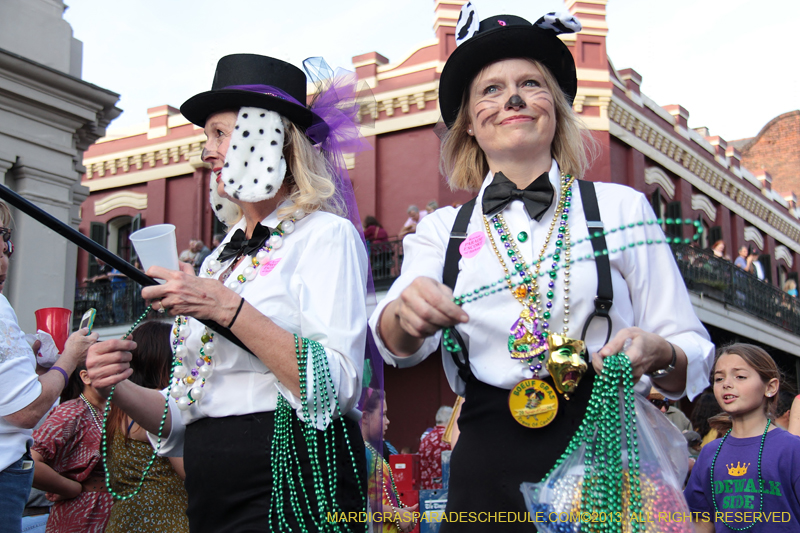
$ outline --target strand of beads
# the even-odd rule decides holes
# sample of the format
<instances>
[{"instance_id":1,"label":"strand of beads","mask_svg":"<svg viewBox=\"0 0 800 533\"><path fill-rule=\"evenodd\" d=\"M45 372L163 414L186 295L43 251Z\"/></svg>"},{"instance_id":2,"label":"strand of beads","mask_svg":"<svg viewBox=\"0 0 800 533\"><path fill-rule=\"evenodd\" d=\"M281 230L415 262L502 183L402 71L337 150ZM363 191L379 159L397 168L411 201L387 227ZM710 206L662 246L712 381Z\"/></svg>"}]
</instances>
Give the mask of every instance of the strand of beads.
<instances>
[{"instance_id":1,"label":"strand of beads","mask_svg":"<svg viewBox=\"0 0 800 533\"><path fill-rule=\"evenodd\" d=\"M389 483L393 492L389 492L385 479L381 479L383 490L383 494L387 502L394 508L397 502L396 509L404 509L408 506L403 503L400 499L399 494L393 475L391 468L379 452L369 443L365 441L365 445L370 452L373 458L374 465L374 471L383 473L385 464L389 477ZM395 523L399 531L402 531L401 526L401 518L399 512L395 514Z\"/></svg>"},{"instance_id":2,"label":"strand of beads","mask_svg":"<svg viewBox=\"0 0 800 533\"><path fill-rule=\"evenodd\" d=\"M115 500L119 500L124 501L134 497L142 490L143 483L153 464L157 456L160 449L162 439L163 429L169 410L169 402L168 398L172 384L173 377L171 373L167 390L167 397L157 433L157 441L156 446L134 490L130 494L124 495L118 494L113 488L111 484L111 476L107 461L107 447L108 449L107 424L108 416L113 396L116 386L112 386L104 408L103 424L101 434L101 453L105 474L105 482L107 490ZM148 306L144 312L133 324L122 338L125 339L130 336L134 329L147 317L148 313L152 310L152 306Z\"/></svg>"},{"instance_id":3,"label":"strand of beads","mask_svg":"<svg viewBox=\"0 0 800 533\"><path fill-rule=\"evenodd\" d=\"M723 445L732 431L732 427L726 433L720 442L711 463L710 478L712 502L714 507L715 517L720 517L720 521L728 528L735 531L745 531L750 529L754 526L756 521L744 527L736 527L724 521L722 513L719 513L716 498L717 494L714 483L714 471L716 462ZM768 417L765 429L761 438L758 456L758 490L760 498L759 510L756 516L760 516L763 509L763 504L764 482L762 476L762 457L766 436L770 426L771 421Z\"/></svg>"},{"instance_id":4,"label":"strand of beads","mask_svg":"<svg viewBox=\"0 0 800 533\"><path fill-rule=\"evenodd\" d=\"M97 429L102 433L103 429L99 419L99 416L97 412L82 392L80 395L80 399L84 402L86 406L89 410L94 424Z\"/></svg>"},{"instance_id":5,"label":"strand of beads","mask_svg":"<svg viewBox=\"0 0 800 533\"><path fill-rule=\"evenodd\" d=\"M513 268L509 268L504 257L499 251L488 220L483 217L486 232L492 248L506 275L513 270L523 277L523 283L511 291L514 296L526 309L522 312L532 323L532 331L521 335L533 335L534 343L517 352L512 347L512 340L518 338L514 332L509 339L509 348L512 358L523 360L537 378L547 353L545 348L550 331L551 310L553 306L554 289L557 276L558 260L564 250L569 250L569 214L571 202L571 187L574 180L571 175L563 175L561 188L557 205L538 258L532 262L533 270L528 266L508 226L500 212L490 219ZM543 308L541 296L539 290L538 280L546 251L558 224L558 231L553 254L554 262L549 272L550 280L547 293L548 300ZM565 314L565 333L568 328L568 267L565 271L565 302L567 306ZM522 243L528 240L527 232L523 231L518 237ZM512 330L519 327L527 331L527 327L516 322Z\"/></svg>"},{"instance_id":6,"label":"strand of beads","mask_svg":"<svg viewBox=\"0 0 800 533\"><path fill-rule=\"evenodd\" d=\"M328 365L325 349L319 343L295 336L295 352L298 363L302 412L300 427L310 459L317 508L310 510L313 502L306 491L292 429L294 414L292 407L284 397L279 394L275 417L275 430L270 451L273 468L274 480L270 512L270 530L285 531L290 529L283 503L288 499L293 514L302 531L344 532L343 523L329 522L326 518L329 514L342 512L336 500L337 485L336 433L340 432L344 435L353 471L358 472L354 455L347 431L342 421L337 396ZM307 362L311 352L313 373L312 384L312 399L308 395ZM316 426L321 415L325 431L319 431ZM328 469L324 475L320 462L320 454ZM363 499L363 508L368 512L367 501ZM362 495L366 493L366 487L362 487ZM313 405L309 406L309 400L313 401Z\"/></svg>"},{"instance_id":7,"label":"strand of beads","mask_svg":"<svg viewBox=\"0 0 800 533\"><path fill-rule=\"evenodd\" d=\"M630 362L623 352L603 359L603 372L595 379L587 411L581 424L565 451L541 483L551 488L557 488L573 492L557 495L557 499L562 502L570 502L572 509L556 513L557 516L590 517L602 512L607 516L626 517L641 516L642 506L640 474L633 387L633 377ZM577 484L564 482L564 478L555 479L550 476L577 450L585 446L583 477ZM614 520L596 521L589 519L586 524L587 530L600 533L609 533L620 530L620 522ZM559 519L548 524L556 530L565 532L584 531L579 524ZM534 503L531 510L548 518L553 510L552 503ZM644 530L638 520L630 520L630 530L635 533ZM621 449L621 433L624 427L626 454ZM622 405L620 405L620 389L622 389Z\"/></svg>"},{"instance_id":8,"label":"strand of beads","mask_svg":"<svg viewBox=\"0 0 800 533\"><path fill-rule=\"evenodd\" d=\"M251 257L251 264L244 268L241 274L226 281L225 286L237 293L240 293L245 283L254 279L258 275L259 269L262 265L270 260L274 251L282 247L284 236L290 234L294 231L296 222L305 216L305 212L299 208L291 217L280 222L276 228L260 250L255 255ZM206 268L205 275L212 276L222 268L222 264L215 258L209 260Z\"/></svg>"},{"instance_id":9,"label":"strand of beads","mask_svg":"<svg viewBox=\"0 0 800 533\"><path fill-rule=\"evenodd\" d=\"M173 353L174 359L173 376L174 380L171 393L180 410L185 410L204 396L206 382L213 372L213 357L215 353L213 338L214 334L207 327L201 338L202 346L192 368L190 364L191 355L185 343L191 332L187 317L177 315L173 332Z\"/></svg>"},{"instance_id":10,"label":"strand of beads","mask_svg":"<svg viewBox=\"0 0 800 533\"><path fill-rule=\"evenodd\" d=\"M460 306L500 292L506 288L513 291L515 287L525 284L527 276L525 271L510 273L492 282L454 297L452 301ZM637 246L656 245L673 243L678 244L685 243L686 239L676 238L672 239L668 237L664 239L644 239L624 244L617 248L605 249L572 259L565 254L563 267L566 271L567 266L581 261L594 259L596 256L622 252L628 249L632 249ZM633 223L601 232L596 232L592 236L575 241L574 246L618 231L622 231L644 225L661 224L661 219ZM552 270L546 270L536 274L539 278L552 275ZM552 259L557 260L552 253L544 257L541 261ZM700 226L698 233L689 241L698 239L703 230ZM515 274L522 278L519 283L514 283L513 278ZM699 222L686 219L686 224L698 225ZM670 224L683 222L674 222L670 219ZM535 264L541 260L534 260Z\"/></svg>"}]
</instances>

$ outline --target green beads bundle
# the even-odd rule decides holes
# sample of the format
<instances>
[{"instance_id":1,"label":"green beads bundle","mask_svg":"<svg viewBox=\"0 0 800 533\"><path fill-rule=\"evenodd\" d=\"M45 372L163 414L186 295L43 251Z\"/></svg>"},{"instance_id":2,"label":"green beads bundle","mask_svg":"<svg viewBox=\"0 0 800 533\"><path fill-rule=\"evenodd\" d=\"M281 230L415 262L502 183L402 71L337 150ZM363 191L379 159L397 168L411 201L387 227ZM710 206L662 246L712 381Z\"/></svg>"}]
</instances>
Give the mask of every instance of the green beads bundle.
<instances>
[{"instance_id":1,"label":"green beads bundle","mask_svg":"<svg viewBox=\"0 0 800 533\"><path fill-rule=\"evenodd\" d=\"M563 454L540 484L522 484L529 508L540 530L562 533L586 532L607 533L625 530L634 533L644 533L644 526L637 520L627 518L642 516L642 496L639 466L639 453L634 401L633 378L630 362L624 353L603 359L603 372L595 380L584 420ZM575 461L582 456L582 464Z\"/></svg>"},{"instance_id":2,"label":"green beads bundle","mask_svg":"<svg viewBox=\"0 0 800 533\"><path fill-rule=\"evenodd\" d=\"M324 347L318 343L295 335L295 351L298 362L303 419L299 421L303 442L296 442L292 429L295 412L287 400L279 394L275 417L275 426L270 453L274 481L270 509L270 531L293 531L287 517L287 502L294 520L303 532L312 531L336 533L350 531L346 522L329 521L328 517L337 515L342 512L336 501L337 487L336 428L343 425L337 397ZM313 500L306 491L297 450L299 446L306 446L310 460L315 494ZM349 454L352 468L357 472L357 467L352 445L344 427L340 427ZM313 377L311 399L308 394L307 362L310 351L312 359ZM362 488L363 509L367 510L366 487ZM317 429L318 419L326 430Z\"/></svg>"},{"instance_id":3,"label":"green beads bundle","mask_svg":"<svg viewBox=\"0 0 800 533\"><path fill-rule=\"evenodd\" d=\"M672 470L677 465L665 455L665 444L671 437L661 432L650 418L649 409L658 417L664 417L634 395L631 364L624 353L603 359L603 372L595 379L585 418L560 459L539 484L523 483L522 490L527 506L539 531L550 533L692 533L693 528L682 492L683 476Z\"/></svg>"}]
</instances>

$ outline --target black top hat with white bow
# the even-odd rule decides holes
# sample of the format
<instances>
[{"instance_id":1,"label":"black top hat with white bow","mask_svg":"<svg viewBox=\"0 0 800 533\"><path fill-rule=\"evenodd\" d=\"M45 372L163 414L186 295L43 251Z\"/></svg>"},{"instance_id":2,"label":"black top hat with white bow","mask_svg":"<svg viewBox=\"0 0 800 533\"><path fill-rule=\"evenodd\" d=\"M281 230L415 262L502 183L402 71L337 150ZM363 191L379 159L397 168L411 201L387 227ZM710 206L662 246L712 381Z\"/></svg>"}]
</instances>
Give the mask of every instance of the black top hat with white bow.
<instances>
[{"instance_id":1,"label":"black top hat with white bow","mask_svg":"<svg viewBox=\"0 0 800 533\"><path fill-rule=\"evenodd\" d=\"M233 54L221 58L217 65L211 90L200 93L188 99L180 108L182 114L191 122L202 127L210 115L223 110L236 110L242 107L252 107L274 111L290 120L303 131L313 125L325 127L324 122L306 107L307 79L303 71L292 64L271 57L253 54Z\"/></svg>"},{"instance_id":2,"label":"black top hat with white bow","mask_svg":"<svg viewBox=\"0 0 800 533\"><path fill-rule=\"evenodd\" d=\"M574 100L577 90L577 78L574 60L567 46L558 38L558 34L581 31L580 22L572 15L549 13L533 24L520 17L512 15L502 15L491 17L479 22L474 7L469 2L462 7L456 29L456 50L452 52L442 71L439 88L440 107L443 119L448 128L452 127L457 117L464 93L478 73L487 65L503 59L528 58L542 63L550 70L570 103Z\"/></svg>"}]
</instances>

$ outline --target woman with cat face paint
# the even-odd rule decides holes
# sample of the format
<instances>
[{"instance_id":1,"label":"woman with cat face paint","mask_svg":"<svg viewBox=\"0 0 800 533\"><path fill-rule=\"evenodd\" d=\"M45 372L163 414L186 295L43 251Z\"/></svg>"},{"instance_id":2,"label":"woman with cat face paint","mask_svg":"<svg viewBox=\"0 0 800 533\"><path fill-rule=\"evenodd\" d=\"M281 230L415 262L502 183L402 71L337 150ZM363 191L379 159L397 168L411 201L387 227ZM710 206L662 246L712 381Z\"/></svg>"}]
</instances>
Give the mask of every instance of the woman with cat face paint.
<instances>
[{"instance_id":1,"label":"woman with cat face paint","mask_svg":"<svg viewBox=\"0 0 800 533\"><path fill-rule=\"evenodd\" d=\"M366 336L367 256L357 229L344 215L355 205L343 197L344 181L335 162L341 160L341 147L333 144L346 128L358 145L352 104L346 121L337 113L326 115L324 110L340 103L327 92L310 108L306 106L306 76L299 68L274 58L239 53L219 60L212 90L192 97L180 109L191 122L204 128L207 139L202 159L212 167L211 204L218 217L231 227L227 236L205 261L197 278L189 265L181 265L181 272L152 266L147 273L166 282L143 289L142 296L154 302L154 308L176 318L172 338L176 364L170 390L160 393L143 390L127 381L130 343L124 341L91 355L87 365L99 388L116 384L113 401L150 433L154 447L160 445L160 453L184 455L191 531L315 531L325 524L325 511L365 511L365 458L357 423L343 416L355 406L360 394ZM197 319L209 319L229 328L249 350L240 348L204 327ZM166 416L160 440L157 436L162 416ZM354 75L345 81L354 89Z\"/></svg>"},{"instance_id":2,"label":"woman with cat face paint","mask_svg":"<svg viewBox=\"0 0 800 533\"><path fill-rule=\"evenodd\" d=\"M457 47L444 65L439 86L440 107L447 131L443 138L441 167L452 188L477 192L477 198L458 209L445 207L422 219L415 234L404 239L404 269L370 319L371 330L386 363L399 367L413 366L443 345L444 370L454 392L466 398L458 421L460 435L452 453L447 511L478 517L473 522L442 523L441 532L534 531L519 488L522 482L540 482L563 453L586 413L595 373L601 370L603 357L625 350L631 361L635 379L649 391L650 379L669 398L698 394L707 386L712 345L694 312L668 245L625 247L630 240L665 239L659 226L653 224L628 233L615 231L655 217L643 194L617 184L580 182L590 166L585 132L570 106L579 89L573 55L557 34L581 30L575 17L547 14L534 24L514 15L500 15L480 21L469 3L463 9L456 29ZM592 223L593 233L604 227L611 230L596 260L587 227ZM599 206L599 217L591 214L590 198Z\"/></svg>"}]
</instances>

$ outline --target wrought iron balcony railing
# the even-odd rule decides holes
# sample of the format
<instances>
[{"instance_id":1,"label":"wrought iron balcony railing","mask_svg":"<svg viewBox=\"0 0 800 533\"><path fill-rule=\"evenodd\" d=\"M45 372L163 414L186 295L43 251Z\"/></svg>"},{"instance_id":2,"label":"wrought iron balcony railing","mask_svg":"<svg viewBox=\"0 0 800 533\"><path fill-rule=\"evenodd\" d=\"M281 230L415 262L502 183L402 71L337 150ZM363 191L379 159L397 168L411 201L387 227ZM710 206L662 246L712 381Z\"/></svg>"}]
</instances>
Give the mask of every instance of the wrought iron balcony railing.
<instances>
[{"instance_id":1,"label":"wrought iron balcony railing","mask_svg":"<svg viewBox=\"0 0 800 533\"><path fill-rule=\"evenodd\" d=\"M131 324L143 313L147 306L145 301L141 297L141 286L127 279L122 283L112 284L89 284L77 287L73 316L73 327L76 329L84 312L90 308L96 308L95 327L105 327L117 324Z\"/></svg>"},{"instance_id":2,"label":"wrought iron balcony railing","mask_svg":"<svg viewBox=\"0 0 800 533\"><path fill-rule=\"evenodd\" d=\"M761 281L755 276L745 272L730 261L716 257L712 253L682 244L672 246L677 263L688 289L744 311L749 314L800 336L800 301L767 282Z\"/></svg>"},{"instance_id":3,"label":"wrought iron balcony railing","mask_svg":"<svg viewBox=\"0 0 800 533\"><path fill-rule=\"evenodd\" d=\"M402 240L392 240L384 242L375 242L369 243L370 260L374 284L376 290L383 290L388 289L391 284L400 274L403 257L403 249Z\"/></svg>"}]
</instances>

